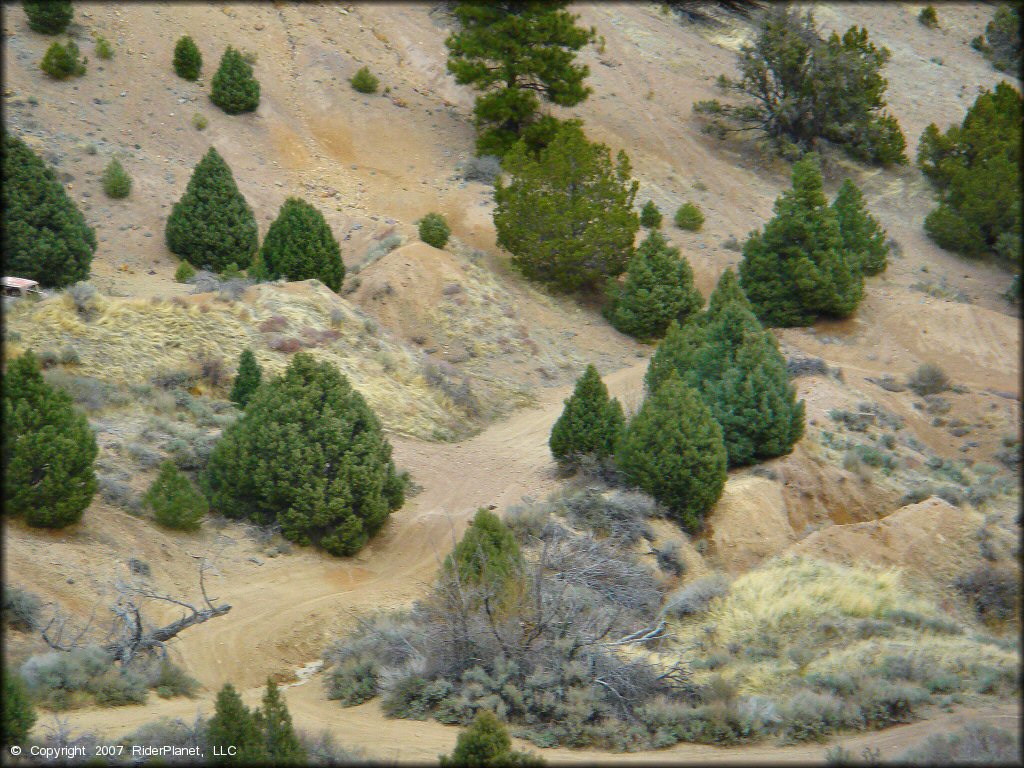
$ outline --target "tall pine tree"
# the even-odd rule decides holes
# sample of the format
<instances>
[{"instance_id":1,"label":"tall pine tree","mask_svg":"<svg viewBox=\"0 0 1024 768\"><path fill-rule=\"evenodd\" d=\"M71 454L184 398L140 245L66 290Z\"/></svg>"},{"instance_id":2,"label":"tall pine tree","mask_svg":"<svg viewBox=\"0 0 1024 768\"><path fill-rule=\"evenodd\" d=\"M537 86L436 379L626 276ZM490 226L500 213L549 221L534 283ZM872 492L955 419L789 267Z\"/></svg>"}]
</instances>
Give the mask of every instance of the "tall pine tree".
<instances>
[{"instance_id":1,"label":"tall pine tree","mask_svg":"<svg viewBox=\"0 0 1024 768\"><path fill-rule=\"evenodd\" d=\"M8 363L3 383L4 430L3 439L4 497L6 514L23 517L33 527L60 528L79 521L98 489L93 465L98 451L94 434L84 415L74 408L72 399L67 393L53 388L43 380L37 359L30 351Z\"/></svg>"},{"instance_id":2,"label":"tall pine tree","mask_svg":"<svg viewBox=\"0 0 1024 768\"><path fill-rule=\"evenodd\" d=\"M218 69L212 80L211 101L227 113L231 115L254 111L258 107L260 99L260 84L254 77L252 67L239 51L228 45L223 55Z\"/></svg>"},{"instance_id":3,"label":"tall pine tree","mask_svg":"<svg viewBox=\"0 0 1024 768\"><path fill-rule=\"evenodd\" d=\"M886 232L867 210L861 191L848 177L843 183L832 205L840 230L843 246L849 260L855 260L864 275L873 276L881 273L887 268L889 247L886 243Z\"/></svg>"},{"instance_id":4,"label":"tall pine tree","mask_svg":"<svg viewBox=\"0 0 1024 768\"><path fill-rule=\"evenodd\" d=\"M811 155L793 165L791 189L786 191L774 202L775 217L766 224L762 232L753 232L743 247L743 258L739 269L741 285L759 319L768 326L803 326L812 324L819 316L846 318L855 311L863 295L863 277L856 259L847 257L836 216L825 198L818 159Z\"/></svg>"},{"instance_id":5,"label":"tall pine tree","mask_svg":"<svg viewBox=\"0 0 1024 768\"><path fill-rule=\"evenodd\" d=\"M261 524L279 524L284 537L303 545L315 544L335 555L354 555L384 524L389 514L402 504L405 478L396 474L388 441L376 416L344 376L330 363L320 362L307 353L296 353L284 374L261 385L238 420L226 428L215 447L201 481L212 508L229 518L249 518Z\"/></svg>"},{"instance_id":6,"label":"tall pine tree","mask_svg":"<svg viewBox=\"0 0 1024 768\"><path fill-rule=\"evenodd\" d=\"M277 218L270 226L260 251L260 255L267 275L272 279L286 277L292 281L318 279L335 292L340 290L345 271L340 254L340 247L320 211L301 199L290 197L283 204Z\"/></svg>"},{"instance_id":7,"label":"tall pine tree","mask_svg":"<svg viewBox=\"0 0 1024 768\"><path fill-rule=\"evenodd\" d=\"M218 693L215 703L215 713L208 722L207 731L207 743L212 752L220 753L210 757L214 763L244 765L265 761L267 757L262 736L256 716L246 707L232 684L227 682Z\"/></svg>"},{"instance_id":8,"label":"tall pine tree","mask_svg":"<svg viewBox=\"0 0 1024 768\"><path fill-rule=\"evenodd\" d=\"M564 123L537 160L521 142L507 155L504 166L512 178L507 187L500 179L496 180L494 221L499 244L512 254L512 263L527 277L547 284L558 290L575 291L588 286L602 286L608 278L621 274L630 256L639 221L632 207L638 185L632 179L628 157L620 150L613 164L610 151L605 145L589 143L578 124Z\"/></svg>"},{"instance_id":9,"label":"tall pine tree","mask_svg":"<svg viewBox=\"0 0 1024 768\"><path fill-rule=\"evenodd\" d=\"M683 324L702 308L703 298L693 284L693 272L687 260L680 255L678 248L671 247L661 233L655 230L651 232L641 244L627 266L625 281L621 286L615 281L610 282L608 291L610 300L605 310L606 317L617 330L641 339L661 338L673 320Z\"/></svg>"},{"instance_id":10,"label":"tall pine tree","mask_svg":"<svg viewBox=\"0 0 1024 768\"><path fill-rule=\"evenodd\" d=\"M295 732L290 714L275 682L268 677L264 696L262 710L258 713L257 722L263 733L264 741L264 752L267 760L276 765L286 765L305 764L307 755Z\"/></svg>"},{"instance_id":11,"label":"tall pine tree","mask_svg":"<svg viewBox=\"0 0 1024 768\"><path fill-rule=\"evenodd\" d=\"M96 235L50 168L20 139L4 131L2 159L3 180L2 245L6 274L35 280L45 287L64 287L89 278L91 259L97 247Z\"/></svg>"},{"instance_id":12,"label":"tall pine tree","mask_svg":"<svg viewBox=\"0 0 1024 768\"><path fill-rule=\"evenodd\" d=\"M683 384L673 371L654 393L648 395L640 410L631 422L621 443L617 456L617 465L632 484L641 488L667 507L670 513L688 532L698 530L705 515L719 499L725 484L727 459L721 429L696 390Z\"/></svg>"},{"instance_id":13,"label":"tall pine tree","mask_svg":"<svg viewBox=\"0 0 1024 768\"><path fill-rule=\"evenodd\" d=\"M237 373L233 383L230 398L235 404L244 409L262 381L262 371L251 349L245 349L241 354Z\"/></svg>"},{"instance_id":14,"label":"tall pine tree","mask_svg":"<svg viewBox=\"0 0 1024 768\"><path fill-rule=\"evenodd\" d=\"M174 205L167 222L165 233L170 250L196 267L221 272L230 264L234 264L240 269L248 268L258 248L258 229L253 211L239 191L229 167L217 151L212 146L195 169L182 198Z\"/></svg>"},{"instance_id":15,"label":"tall pine tree","mask_svg":"<svg viewBox=\"0 0 1024 768\"><path fill-rule=\"evenodd\" d=\"M539 117L540 98L562 107L576 106L591 93L583 82L589 72L586 66L573 63L578 50L593 39L594 31L575 26L576 17L565 10L566 2L462 2L453 9L460 28L445 41L449 51L448 68L459 84L471 85L480 92L474 110L478 134L477 153L504 156L521 137L536 149L547 143L557 122L553 117Z\"/></svg>"},{"instance_id":16,"label":"tall pine tree","mask_svg":"<svg viewBox=\"0 0 1024 768\"><path fill-rule=\"evenodd\" d=\"M609 398L608 390L595 367L591 363L577 382L572 396L566 400L564 410L553 426L549 441L549 446L553 456L565 468L575 467L583 456L593 456L603 459L613 455L624 428L624 417L621 405L617 399Z\"/></svg>"}]
</instances>

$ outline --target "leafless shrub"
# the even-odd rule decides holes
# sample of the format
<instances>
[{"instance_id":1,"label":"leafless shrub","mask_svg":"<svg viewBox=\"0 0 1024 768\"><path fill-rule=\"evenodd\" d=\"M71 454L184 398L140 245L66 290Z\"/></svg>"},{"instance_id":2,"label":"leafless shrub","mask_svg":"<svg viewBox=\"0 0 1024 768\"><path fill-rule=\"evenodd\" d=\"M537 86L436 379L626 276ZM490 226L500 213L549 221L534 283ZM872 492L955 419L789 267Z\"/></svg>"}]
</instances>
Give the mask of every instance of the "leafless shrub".
<instances>
[{"instance_id":1,"label":"leafless shrub","mask_svg":"<svg viewBox=\"0 0 1024 768\"><path fill-rule=\"evenodd\" d=\"M288 324L288 322L286 318L280 315L274 315L263 321L259 326L259 330L263 333L268 333L279 332L286 328Z\"/></svg>"},{"instance_id":2,"label":"leafless shrub","mask_svg":"<svg viewBox=\"0 0 1024 768\"><path fill-rule=\"evenodd\" d=\"M470 157L464 162L461 169L463 179L467 181L479 181L492 185L501 173L501 161L499 157L488 155Z\"/></svg>"},{"instance_id":3,"label":"leafless shrub","mask_svg":"<svg viewBox=\"0 0 1024 768\"><path fill-rule=\"evenodd\" d=\"M268 347L272 350L287 354L291 354L298 351L302 348L301 342L297 339L293 337L275 336L268 341Z\"/></svg>"},{"instance_id":4,"label":"leafless shrub","mask_svg":"<svg viewBox=\"0 0 1024 768\"><path fill-rule=\"evenodd\" d=\"M907 386L920 396L937 394L950 389L950 382L948 376L940 367L931 363L924 363L916 369L908 379Z\"/></svg>"},{"instance_id":5,"label":"leafless shrub","mask_svg":"<svg viewBox=\"0 0 1024 768\"><path fill-rule=\"evenodd\" d=\"M664 613L679 618L696 615L705 612L713 599L724 596L729 591L729 583L724 575L716 573L709 576L699 578L683 586L668 597L663 608Z\"/></svg>"}]
</instances>

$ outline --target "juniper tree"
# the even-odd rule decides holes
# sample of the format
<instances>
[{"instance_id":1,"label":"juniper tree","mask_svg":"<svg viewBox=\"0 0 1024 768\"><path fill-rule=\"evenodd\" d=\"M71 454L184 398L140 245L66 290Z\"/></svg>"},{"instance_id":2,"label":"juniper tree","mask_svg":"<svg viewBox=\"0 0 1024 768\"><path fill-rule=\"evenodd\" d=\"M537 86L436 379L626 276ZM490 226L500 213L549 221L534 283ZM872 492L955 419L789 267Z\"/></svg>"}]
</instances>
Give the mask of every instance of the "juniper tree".
<instances>
[{"instance_id":1,"label":"juniper tree","mask_svg":"<svg viewBox=\"0 0 1024 768\"><path fill-rule=\"evenodd\" d=\"M405 478L396 474L389 446L378 420L362 397L334 366L301 352L295 354L284 374L260 385L239 420L227 427L215 447L201 481L212 508L229 518L249 518L260 524L279 524L286 539L304 545L314 544L337 556L355 554L383 525L389 514L403 503Z\"/></svg>"},{"instance_id":2,"label":"juniper tree","mask_svg":"<svg viewBox=\"0 0 1024 768\"><path fill-rule=\"evenodd\" d=\"M617 454L617 464L630 483L642 489L666 506L670 513L688 532L696 531L707 513L719 499L725 484L727 459L721 428L696 390L683 384L674 372L654 392L650 393L628 427Z\"/></svg>"},{"instance_id":3,"label":"juniper tree","mask_svg":"<svg viewBox=\"0 0 1024 768\"><path fill-rule=\"evenodd\" d=\"M929 236L942 247L973 257L996 251L1012 268L1019 269L1021 264L1005 257L1014 252L999 244L1004 235L1019 243L1022 231L1020 158L1022 103L1020 92L1006 82L1002 82L992 91L984 91L970 108L960 126L952 126L942 135L934 123L925 129L918 146L917 163L939 191L939 205L926 217L924 227Z\"/></svg>"},{"instance_id":4,"label":"juniper tree","mask_svg":"<svg viewBox=\"0 0 1024 768\"><path fill-rule=\"evenodd\" d=\"M256 721L263 734L263 752L268 761L278 765L306 764L307 755L295 732L290 714L277 686L273 679L268 677L261 710L257 714Z\"/></svg>"},{"instance_id":5,"label":"juniper tree","mask_svg":"<svg viewBox=\"0 0 1024 768\"><path fill-rule=\"evenodd\" d=\"M650 199L641 210L640 219L640 223L644 228L653 229L658 229L662 222L662 215L656 204Z\"/></svg>"},{"instance_id":6,"label":"juniper tree","mask_svg":"<svg viewBox=\"0 0 1024 768\"><path fill-rule=\"evenodd\" d=\"M268 230L259 254L267 277L273 279L284 277L292 281L318 279L333 291L340 290L345 272L339 245L321 212L305 201L294 197L290 197L282 204L279 214Z\"/></svg>"},{"instance_id":7,"label":"juniper tree","mask_svg":"<svg viewBox=\"0 0 1024 768\"><path fill-rule=\"evenodd\" d=\"M167 222L165 233L170 250L196 267L209 269L220 272L232 263L241 269L248 267L258 247L258 229L253 211L239 191L229 166L212 146L195 168L184 195L173 207Z\"/></svg>"},{"instance_id":8,"label":"juniper tree","mask_svg":"<svg viewBox=\"0 0 1024 768\"><path fill-rule=\"evenodd\" d=\"M512 178L507 187L500 179L496 180L494 221L499 244L512 254L512 263L529 278L545 283L558 290L574 291L584 287L602 285L606 279L622 273L631 254L633 241L639 226L638 218L632 208L638 184L630 179L631 171L628 157L620 150L614 163L606 145L589 143L577 123L565 123L536 159L521 142L507 155L504 166Z\"/></svg>"},{"instance_id":9,"label":"juniper tree","mask_svg":"<svg viewBox=\"0 0 1024 768\"><path fill-rule=\"evenodd\" d=\"M261 383L262 377L262 371L251 349L245 349L241 354L237 373L233 383L230 398L235 404L244 409Z\"/></svg>"},{"instance_id":10,"label":"juniper tree","mask_svg":"<svg viewBox=\"0 0 1024 768\"><path fill-rule=\"evenodd\" d=\"M431 212L424 216L418 223L418 230L419 238L425 243L439 249L443 249L447 242L450 235L450 228L444 216L438 213Z\"/></svg>"},{"instance_id":11,"label":"juniper tree","mask_svg":"<svg viewBox=\"0 0 1024 768\"><path fill-rule=\"evenodd\" d=\"M105 193L110 197L116 199L123 199L129 195L132 187L132 180L120 162L117 158L113 158L104 169L102 180L102 185Z\"/></svg>"},{"instance_id":12,"label":"juniper tree","mask_svg":"<svg viewBox=\"0 0 1024 768\"><path fill-rule=\"evenodd\" d=\"M24 682L21 677L4 666L3 675L3 683L2 732L0 732L0 746L5 747L24 744L28 740L32 726L36 723L37 716L31 698Z\"/></svg>"},{"instance_id":13,"label":"juniper tree","mask_svg":"<svg viewBox=\"0 0 1024 768\"><path fill-rule=\"evenodd\" d=\"M2 246L7 273L35 280L45 287L64 287L88 278L93 255L97 246L95 234L50 168L20 139L4 131L3 140L2 167L3 171Z\"/></svg>"},{"instance_id":14,"label":"juniper tree","mask_svg":"<svg viewBox=\"0 0 1024 768\"><path fill-rule=\"evenodd\" d=\"M744 245L739 271L741 285L759 319L768 326L800 326L812 324L820 316L846 318L855 311L863 295L863 278L857 259L847 257L835 212L829 206L824 194L821 174L817 158L811 155L793 165L791 189L786 191L774 202L775 217L766 224L762 231L752 233Z\"/></svg>"},{"instance_id":15,"label":"juniper tree","mask_svg":"<svg viewBox=\"0 0 1024 768\"><path fill-rule=\"evenodd\" d=\"M566 400L563 412L553 426L549 440L549 446L553 456L564 467L575 467L583 456L593 456L604 459L613 455L624 426L624 417L621 405L617 399L609 398L608 390L595 367L591 363L577 382L572 396Z\"/></svg>"},{"instance_id":16,"label":"juniper tree","mask_svg":"<svg viewBox=\"0 0 1024 768\"><path fill-rule=\"evenodd\" d=\"M143 504L153 511L156 522L167 528L186 531L194 531L199 529L203 518L208 510L207 500L195 489L189 479L178 470L174 462L168 459L161 464L158 475L150 486L143 498Z\"/></svg>"},{"instance_id":17,"label":"juniper tree","mask_svg":"<svg viewBox=\"0 0 1024 768\"><path fill-rule=\"evenodd\" d=\"M54 35L63 32L70 23L73 17L73 10L72 3L68 0L42 0L34 2L30 0L24 0L23 7L28 19L29 26L33 31L45 34Z\"/></svg>"},{"instance_id":18,"label":"juniper tree","mask_svg":"<svg viewBox=\"0 0 1024 768\"><path fill-rule=\"evenodd\" d=\"M761 327L742 294L731 270L726 270L712 295L708 310L684 328L673 325L651 359L645 379L648 392L652 392L672 376L677 376L686 384L696 389L721 427L730 466L739 466L789 453L804 432L804 403L796 400L796 392L790 382L785 362L773 336Z\"/></svg>"},{"instance_id":19,"label":"juniper tree","mask_svg":"<svg viewBox=\"0 0 1024 768\"><path fill-rule=\"evenodd\" d=\"M848 177L841 186L832 206L839 226L843 247L846 252L848 261L857 263L861 272L865 275L871 276L879 274L887 269L889 248L886 244L886 232L867 210L861 191Z\"/></svg>"},{"instance_id":20,"label":"juniper tree","mask_svg":"<svg viewBox=\"0 0 1024 768\"><path fill-rule=\"evenodd\" d=\"M95 437L84 415L74 408L72 398L63 391L52 387L44 381L35 356L29 351L8 363L3 382L4 433L3 440L4 494L6 515L21 516L32 527L61 528L78 521L94 497L97 487L94 466L97 450Z\"/></svg>"},{"instance_id":21,"label":"juniper tree","mask_svg":"<svg viewBox=\"0 0 1024 768\"><path fill-rule=\"evenodd\" d=\"M476 513L470 525L452 552L444 561L443 572L452 577L457 577L460 584L466 586L485 586L492 594L501 592L510 580L517 576L523 564L522 556L514 535L498 516L482 507Z\"/></svg>"},{"instance_id":22,"label":"juniper tree","mask_svg":"<svg viewBox=\"0 0 1024 768\"><path fill-rule=\"evenodd\" d=\"M573 63L577 52L594 38L594 31L575 26L576 17L565 10L566 2L502 2L496 3L462 2L453 9L460 28L445 40L449 53L447 68L459 84L472 86L482 94L477 97L474 112L478 134L477 153L504 156L520 138L537 149L549 140L556 121L552 117L539 117L541 99L562 107L576 106L592 91L582 83L589 73L587 66Z\"/></svg>"},{"instance_id":23,"label":"juniper tree","mask_svg":"<svg viewBox=\"0 0 1024 768\"><path fill-rule=\"evenodd\" d=\"M48 47L40 64L40 69L55 79L62 80L72 76L80 76L85 74L86 69L84 60L80 58L80 51L75 41L69 40L66 45L55 41Z\"/></svg>"},{"instance_id":24,"label":"juniper tree","mask_svg":"<svg viewBox=\"0 0 1024 768\"><path fill-rule=\"evenodd\" d=\"M529 753L520 753L511 749L511 740L504 725L491 710L480 708L471 724L459 734L455 748L450 756L440 755L440 765L444 768L474 768L497 767L509 768L520 766L524 768L532 768L545 765L544 761Z\"/></svg>"},{"instance_id":25,"label":"juniper tree","mask_svg":"<svg viewBox=\"0 0 1024 768\"><path fill-rule=\"evenodd\" d=\"M197 80L202 69L202 56L192 37L187 35L178 39L174 49L173 64L176 73L179 77L191 81Z\"/></svg>"},{"instance_id":26,"label":"juniper tree","mask_svg":"<svg viewBox=\"0 0 1024 768\"><path fill-rule=\"evenodd\" d=\"M703 298L693 284L693 272L687 260L680 255L678 248L669 246L667 241L658 231L652 231L639 247L627 266L625 281L621 286L616 280L609 283L609 301L604 313L614 327L622 332L641 339L661 338L672 320L683 323L699 311L703 303Z\"/></svg>"},{"instance_id":27,"label":"juniper tree","mask_svg":"<svg viewBox=\"0 0 1024 768\"><path fill-rule=\"evenodd\" d=\"M227 113L231 115L254 111L258 107L260 99L260 85L253 75L252 67L245 59L241 53L229 45L223 55L218 69L211 82L211 101Z\"/></svg>"},{"instance_id":28,"label":"juniper tree","mask_svg":"<svg viewBox=\"0 0 1024 768\"><path fill-rule=\"evenodd\" d=\"M232 684L227 682L218 693L215 702L215 711L207 726L207 746L217 755L211 758L216 763L228 763L244 765L265 761L267 757L258 723L254 714L246 707Z\"/></svg>"}]
</instances>

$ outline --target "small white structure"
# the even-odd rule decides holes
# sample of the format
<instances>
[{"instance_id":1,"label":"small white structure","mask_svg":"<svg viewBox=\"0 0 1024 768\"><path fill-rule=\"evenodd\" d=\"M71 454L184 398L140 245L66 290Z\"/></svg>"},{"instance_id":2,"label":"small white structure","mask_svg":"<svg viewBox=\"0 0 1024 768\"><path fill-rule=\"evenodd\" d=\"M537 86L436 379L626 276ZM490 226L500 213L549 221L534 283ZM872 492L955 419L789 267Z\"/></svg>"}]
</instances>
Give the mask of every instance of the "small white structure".
<instances>
[{"instance_id":1,"label":"small white structure","mask_svg":"<svg viewBox=\"0 0 1024 768\"><path fill-rule=\"evenodd\" d=\"M6 297L28 297L31 293L42 297L42 292L37 281L24 278L3 276L2 278L3 294Z\"/></svg>"}]
</instances>

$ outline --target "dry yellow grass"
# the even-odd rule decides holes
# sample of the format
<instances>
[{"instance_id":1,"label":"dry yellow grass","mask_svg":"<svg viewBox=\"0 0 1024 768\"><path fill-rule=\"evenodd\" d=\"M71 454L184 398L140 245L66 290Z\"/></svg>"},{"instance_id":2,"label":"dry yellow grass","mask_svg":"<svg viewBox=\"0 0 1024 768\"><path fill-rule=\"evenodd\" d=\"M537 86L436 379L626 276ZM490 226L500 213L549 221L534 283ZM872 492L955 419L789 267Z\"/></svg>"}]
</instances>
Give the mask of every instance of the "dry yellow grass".
<instances>
[{"instance_id":1,"label":"dry yellow grass","mask_svg":"<svg viewBox=\"0 0 1024 768\"><path fill-rule=\"evenodd\" d=\"M239 301L222 300L210 293L171 300L126 299L97 296L94 305L95 316L88 320L79 314L69 296L59 295L35 304L22 304L8 313L8 329L20 335L20 347L38 351L72 345L80 355L76 373L112 382L143 383L159 372L190 369L203 354L220 355L231 369L244 349L250 346L268 375L284 370L291 354L275 350L270 346L282 340L297 339L313 356L333 362L365 397L387 427L395 433L424 438L453 436L463 429L461 412L441 393L427 384L418 355L378 330L375 323L318 282L285 284L265 284L251 287ZM273 318L282 318L272 330L261 331L261 324Z\"/></svg>"}]
</instances>

